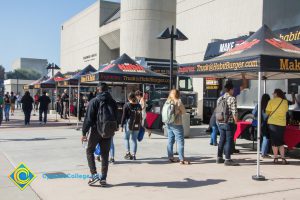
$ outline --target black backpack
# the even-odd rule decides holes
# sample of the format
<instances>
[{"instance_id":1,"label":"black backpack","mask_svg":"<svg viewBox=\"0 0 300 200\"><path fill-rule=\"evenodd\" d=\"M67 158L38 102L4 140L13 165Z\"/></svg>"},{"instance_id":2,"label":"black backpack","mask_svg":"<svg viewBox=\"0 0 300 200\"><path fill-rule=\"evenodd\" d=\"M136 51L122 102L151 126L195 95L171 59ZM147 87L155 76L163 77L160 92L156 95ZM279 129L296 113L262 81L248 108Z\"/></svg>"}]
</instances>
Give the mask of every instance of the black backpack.
<instances>
[{"instance_id":1,"label":"black backpack","mask_svg":"<svg viewBox=\"0 0 300 200\"><path fill-rule=\"evenodd\" d=\"M216 109L215 108L216 121L222 123L227 123L230 116L230 114L229 107L227 102L228 98L220 97L220 99L218 101Z\"/></svg>"},{"instance_id":2,"label":"black backpack","mask_svg":"<svg viewBox=\"0 0 300 200\"><path fill-rule=\"evenodd\" d=\"M129 103L127 104L130 111L130 116L127 123L128 123L128 127L130 131L136 131L140 130L142 122L142 110L140 105L138 103L136 107L135 105L134 107L129 104L131 103Z\"/></svg>"},{"instance_id":3,"label":"black backpack","mask_svg":"<svg viewBox=\"0 0 300 200\"><path fill-rule=\"evenodd\" d=\"M98 133L100 134L102 138L109 138L113 137L118 128L117 117L117 109L116 102L112 99L111 99L107 101L100 101L99 109L97 115L97 122L96 124Z\"/></svg>"}]
</instances>

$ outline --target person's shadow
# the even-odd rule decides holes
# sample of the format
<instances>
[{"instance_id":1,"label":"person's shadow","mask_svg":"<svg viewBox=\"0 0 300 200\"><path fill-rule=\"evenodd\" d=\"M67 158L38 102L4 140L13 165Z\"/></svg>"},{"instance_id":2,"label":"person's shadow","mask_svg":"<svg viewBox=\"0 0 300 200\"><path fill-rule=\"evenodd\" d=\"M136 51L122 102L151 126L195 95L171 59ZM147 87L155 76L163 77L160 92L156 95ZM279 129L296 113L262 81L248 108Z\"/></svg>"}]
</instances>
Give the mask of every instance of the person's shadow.
<instances>
[{"instance_id":1,"label":"person's shadow","mask_svg":"<svg viewBox=\"0 0 300 200\"><path fill-rule=\"evenodd\" d=\"M176 188L178 189L183 188L192 188L205 186L218 184L222 182L224 182L227 180L219 179L211 179L203 180L199 181L188 178L185 178L184 181L163 182L133 182L123 183L115 185L113 185L113 187L124 186L144 187L157 187Z\"/></svg>"}]
</instances>

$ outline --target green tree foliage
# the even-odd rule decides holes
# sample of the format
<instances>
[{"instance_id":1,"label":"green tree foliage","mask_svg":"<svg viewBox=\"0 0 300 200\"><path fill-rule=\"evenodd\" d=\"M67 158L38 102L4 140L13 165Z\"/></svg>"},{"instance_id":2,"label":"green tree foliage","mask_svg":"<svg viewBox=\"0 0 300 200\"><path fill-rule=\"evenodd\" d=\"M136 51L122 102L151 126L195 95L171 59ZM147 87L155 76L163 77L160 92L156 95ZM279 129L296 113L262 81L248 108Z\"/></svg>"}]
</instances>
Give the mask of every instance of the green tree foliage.
<instances>
[{"instance_id":1,"label":"green tree foliage","mask_svg":"<svg viewBox=\"0 0 300 200\"><path fill-rule=\"evenodd\" d=\"M30 80L35 80L40 78L41 76L41 74L35 71L28 69L19 69L15 70L11 72L7 72L6 75L7 79L15 79L19 78L17 79Z\"/></svg>"}]
</instances>

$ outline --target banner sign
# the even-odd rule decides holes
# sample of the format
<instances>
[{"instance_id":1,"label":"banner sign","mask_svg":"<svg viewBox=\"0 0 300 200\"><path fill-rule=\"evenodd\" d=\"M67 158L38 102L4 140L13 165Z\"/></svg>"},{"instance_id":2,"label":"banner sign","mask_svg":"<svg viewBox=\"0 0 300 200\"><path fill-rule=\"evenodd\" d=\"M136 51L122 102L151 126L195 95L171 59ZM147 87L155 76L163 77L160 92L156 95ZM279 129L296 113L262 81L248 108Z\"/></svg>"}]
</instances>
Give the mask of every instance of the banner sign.
<instances>
[{"instance_id":1,"label":"banner sign","mask_svg":"<svg viewBox=\"0 0 300 200\"><path fill-rule=\"evenodd\" d=\"M207 90L215 90L219 89L219 80L216 78L212 78L208 77L206 78L205 79L205 85Z\"/></svg>"},{"instance_id":2,"label":"banner sign","mask_svg":"<svg viewBox=\"0 0 300 200\"><path fill-rule=\"evenodd\" d=\"M209 43L206 50L204 57L204 61L221 55L225 53L244 42L244 41L248 39L249 36L241 36L241 37L225 40ZM296 26L294 27L276 30L272 31L276 34L282 39L293 44L294 45L300 47L300 26Z\"/></svg>"}]
</instances>

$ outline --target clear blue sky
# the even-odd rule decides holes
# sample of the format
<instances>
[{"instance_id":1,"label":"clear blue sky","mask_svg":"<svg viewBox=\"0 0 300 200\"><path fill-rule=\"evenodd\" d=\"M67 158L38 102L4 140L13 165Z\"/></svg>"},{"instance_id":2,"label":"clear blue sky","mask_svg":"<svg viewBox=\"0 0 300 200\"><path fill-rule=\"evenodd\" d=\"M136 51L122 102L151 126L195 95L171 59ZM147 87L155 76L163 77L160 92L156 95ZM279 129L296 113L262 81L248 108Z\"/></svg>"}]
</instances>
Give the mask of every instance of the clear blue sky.
<instances>
[{"instance_id":1,"label":"clear blue sky","mask_svg":"<svg viewBox=\"0 0 300 200\"><path fill-rule=\"evenodd\" d=\"M95 2L97 0L5 0L0 0L0 65L3 65L7 71L11 71L11 65L14 59L21 57L40 58L48 59L48 62L53 62L59 64L60 58L60 28L63 22ZM119 0L109 0L112 1L119 2Z\"/></svg>"}]
</instances>

